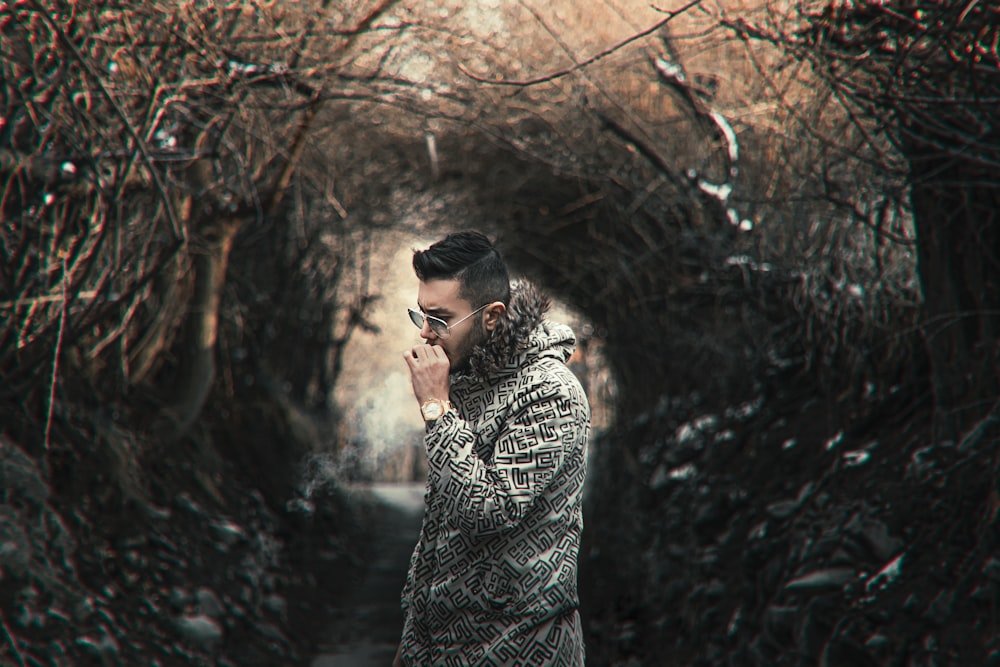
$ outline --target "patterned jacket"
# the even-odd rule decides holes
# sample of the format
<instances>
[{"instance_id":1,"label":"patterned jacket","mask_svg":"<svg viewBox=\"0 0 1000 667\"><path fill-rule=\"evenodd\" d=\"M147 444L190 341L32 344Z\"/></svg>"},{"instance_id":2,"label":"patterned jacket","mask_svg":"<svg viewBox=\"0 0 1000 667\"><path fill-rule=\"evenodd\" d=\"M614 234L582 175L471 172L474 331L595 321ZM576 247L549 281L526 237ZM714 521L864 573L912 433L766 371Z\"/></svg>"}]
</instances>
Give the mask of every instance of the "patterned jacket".
<instances>
[{"instance_id":1,"label":"patterned jacket","mask_svg":"<svg viewBox=\"0 0 1000 667\"><path fill-rule=\"evenodd\" d=\"M581 385L566 365L576 343L570 327L541 320L547 305L528 285L514 288L508 314L522 334L508 333L507 363L491 372L489 380L473 374L453 376L450 398L456 409L448 412L427 430L425 441L429 469L421 534L412 557L402 598L405 621L402 642L402 659L407 666L538 665L572 667L583 666L584 651L578 611L577 560L582 528L582 491L586 470L586 451L590 428L590 409Z\"/></svg>"}]
</instances>

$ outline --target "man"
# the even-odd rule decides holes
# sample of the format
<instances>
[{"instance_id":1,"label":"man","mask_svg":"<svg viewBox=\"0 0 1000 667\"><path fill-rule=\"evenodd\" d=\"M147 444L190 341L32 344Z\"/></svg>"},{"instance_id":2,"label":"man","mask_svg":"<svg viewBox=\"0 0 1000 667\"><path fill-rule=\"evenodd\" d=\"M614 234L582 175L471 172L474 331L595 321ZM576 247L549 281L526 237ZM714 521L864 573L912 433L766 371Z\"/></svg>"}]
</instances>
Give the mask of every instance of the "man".
<instances>
[{"instance_id":1,"label":"man","mask_svg":"<svg viewBox=\"0 0 1000 667\"><path fill-rule=\"evenodd\" d=\"M584 665L584 649L578 608L577 561L582 525L582 497L590 423L590 406L578 380L565 365L576 344L571 329L542 319L549 303L528 284L511 285L503 258L486 236L476 232L459 232L415 253L412 264L419 282L417 307L409 314L425 342L404 353L415 397L426 423L425 445L429 470L422 530L413 554L402 597L405 622L395 667L534 665L576 667Z\"/></svg>"}]
</instances>

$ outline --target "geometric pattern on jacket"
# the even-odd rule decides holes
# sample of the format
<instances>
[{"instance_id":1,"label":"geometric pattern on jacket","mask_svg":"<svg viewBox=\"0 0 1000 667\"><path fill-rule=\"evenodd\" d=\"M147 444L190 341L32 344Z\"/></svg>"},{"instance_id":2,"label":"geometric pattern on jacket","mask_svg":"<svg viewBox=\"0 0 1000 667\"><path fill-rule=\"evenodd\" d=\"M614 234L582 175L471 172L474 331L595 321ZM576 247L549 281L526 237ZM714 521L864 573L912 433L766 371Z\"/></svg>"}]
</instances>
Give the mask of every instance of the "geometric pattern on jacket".
<instances>
[{"instance_id":1,"label":"geometric pattern on jacket","mask_svg":"<svg viewBox=\"0 0 1000 667\"><path fill-rule=\"evenodd\" d=\"M578 607L577 564L583 522L582 503L590 428L590 407L581 385L566 363L576 344L570 327L542 321L531 332L527 344L496 377L485 383L470 376L453 376L450 397L455 408L429 427L424 439L429 470L421 532L411 560L401 600L405 621L400 650L405 666L530 666L582 667L584 650ZM519 307L515 293L510 308Z\"/></svg>"}]
</instances>

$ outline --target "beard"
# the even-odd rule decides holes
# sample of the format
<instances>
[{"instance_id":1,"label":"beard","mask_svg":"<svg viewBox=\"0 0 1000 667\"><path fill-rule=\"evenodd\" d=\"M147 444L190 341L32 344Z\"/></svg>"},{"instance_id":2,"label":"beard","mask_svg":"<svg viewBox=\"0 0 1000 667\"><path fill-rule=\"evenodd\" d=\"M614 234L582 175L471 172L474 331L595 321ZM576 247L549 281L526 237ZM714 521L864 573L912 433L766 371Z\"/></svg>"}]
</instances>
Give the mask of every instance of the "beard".
<instances>
[{"instance_id":1,"label":"beard","mask_svg":"<svg viewBox=\"0 0 1000 667\"><path fill-rule=\"evenodd\" d=\"M474 349L485 342L488 338L488 334L480 318L476 318L473 326L468 335L457 348L452 351L451 358L450 374L453 375L465 372L469 369L469 365Z\"/></svg>"}]
</instances>

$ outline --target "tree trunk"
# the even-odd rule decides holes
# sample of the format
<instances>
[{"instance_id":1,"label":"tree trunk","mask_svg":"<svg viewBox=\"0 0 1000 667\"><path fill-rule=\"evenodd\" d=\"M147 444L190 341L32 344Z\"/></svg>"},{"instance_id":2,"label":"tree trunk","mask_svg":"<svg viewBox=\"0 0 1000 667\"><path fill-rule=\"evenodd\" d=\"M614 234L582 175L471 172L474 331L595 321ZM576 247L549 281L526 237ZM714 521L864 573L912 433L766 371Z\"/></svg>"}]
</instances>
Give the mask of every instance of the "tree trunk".
<instances>
[{"instance_id":1,"label":"tree trunk","mask_svg":"<svg viewBox=\"0 0 1000 667\"><path fill-rule=\"evenodd\" d=\"M169 437L176 438L183 436L198 417L206 401L215 376L216 367L215 352L221 296L225 284L228 262L234 238L240 226L239 218L223 219L212 226L201 247L193 248L194 288L186 325L185 352L168 413L170 418Z\"/></svg>"},{"instance_id":2,"label":"tree trunk","mask_svg":"<svg viewBox=\"0 0 1000 667\"><path fill-rule=\"evenodd\" d=\"M150 322L143 331L139 339L128 352L127 370L128 380L131 385L137 385L145 382L154 372L156 365L162 358L162 354L171 344L177 322L181 316L187 300L187 291L191 287L185 276L188 263L184 251L178 251L164 266L154 281L153 292L159 295L158 307Z\"/></svg>"},{"instance_id":3,"label":"tree trunk","mask_svg":"<svg viewBox=\"0 0 1000 667\"><path fill-rule=\"evenodd\" d=\"M935 438L956 442L982 419L1000 395L1000 219L1000 185L993 174L984 173L986 167L942 159L940 152L911 147L912 203L917 233L918 271L925 302L924 337L932 364L932 378L935 395Z\"/></svg>"}]
</instances>

